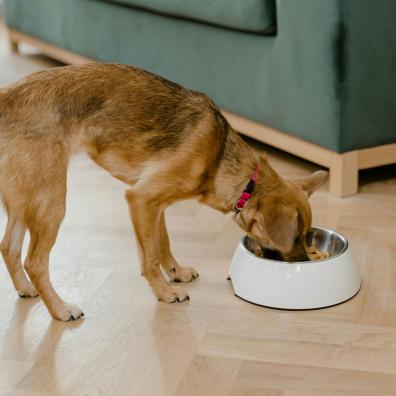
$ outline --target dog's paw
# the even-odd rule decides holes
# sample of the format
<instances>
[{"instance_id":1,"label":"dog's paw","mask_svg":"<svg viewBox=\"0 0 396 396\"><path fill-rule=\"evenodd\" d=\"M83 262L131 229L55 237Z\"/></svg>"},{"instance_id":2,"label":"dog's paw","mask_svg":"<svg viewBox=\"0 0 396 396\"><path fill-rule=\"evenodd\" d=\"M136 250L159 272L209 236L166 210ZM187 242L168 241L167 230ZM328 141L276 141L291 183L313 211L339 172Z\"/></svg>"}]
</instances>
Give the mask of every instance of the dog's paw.
<instances>
[{"instance_id":1,"label":"dog's paw","mask_svg":"<svg viewBox=\"0 0 396 396\"><path fill-rule=\"evenodd\" d=\"M158 295L158 300L167 303L173 303L187 301L189 300L189 296L185 290L181 288L175 287L169 287L169 291L168 289L167 292L163 293L159 296Z\"/></svg>"},{"instance_id":2,"label":"dog's paw","mask_svg":"<svg viewBox=\"0 0 396 396\"><path fill-rule=\"evenodd\" d=\"M170 281L187 283L199 277L199 275L197 271L193 268L189 267L176 267L169 271L169 276L171 280Z\"/></svg>"},{"instance_id":3,"label":"dog's paw","mask_svg":"<svg viewBox=\"0 0 396 396\"><path fill-rule=\"evenodd\" d=\"M59 308L55 314L53 314L53 318L62 321L66 322L69 321L76 320L84 316L84 314L81 309L76 306L68 304L63 304L60 309Z\"/></svg>"},{"instance_id":4,"label":"dog's paw","mask_svg":"<svg viewBox=\"0 0 396 396\"><path fill-rule=\"evenodd\" d=\"M26 283L24 286L17 289L17 292L20 297L23 298L37 297L38 295L38 293L34 287L30 282L26 282Z\"/></svg>"}]
</instances>

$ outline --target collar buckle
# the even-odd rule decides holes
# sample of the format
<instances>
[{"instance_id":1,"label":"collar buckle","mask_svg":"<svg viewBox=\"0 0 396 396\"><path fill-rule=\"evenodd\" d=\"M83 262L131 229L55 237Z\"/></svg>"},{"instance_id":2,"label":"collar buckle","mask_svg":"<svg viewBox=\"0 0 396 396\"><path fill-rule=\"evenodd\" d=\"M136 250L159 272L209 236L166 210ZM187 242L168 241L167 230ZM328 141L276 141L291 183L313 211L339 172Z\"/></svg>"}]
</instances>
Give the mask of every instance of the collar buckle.
<instances>
[{"instance_id":1,"label":"collar buckle","mask_svg":"<svg viewBox=\"0 0 396 396\"><path fill-rule=\"evenodd\" d=\"M255 188L259 173L259 166L257 166L256 170L255 170L243 192L238 199L235 205L234 212L238 214L243 208L247 202L251 197Z\"/></svg>"}]
</instances>

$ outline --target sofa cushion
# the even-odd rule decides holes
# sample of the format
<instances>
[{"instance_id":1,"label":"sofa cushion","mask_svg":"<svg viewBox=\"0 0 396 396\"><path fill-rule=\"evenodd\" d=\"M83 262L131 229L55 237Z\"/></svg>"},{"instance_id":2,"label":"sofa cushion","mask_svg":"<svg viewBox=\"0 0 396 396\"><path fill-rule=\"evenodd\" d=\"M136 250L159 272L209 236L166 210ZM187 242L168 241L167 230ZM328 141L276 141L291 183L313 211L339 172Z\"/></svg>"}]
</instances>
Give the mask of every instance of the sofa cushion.
<instances>
[{"instance_id":1,"label":"sofa cushion","mask_svg":"<svg viewBox=\"0 0 396 396\"><path fill-rule=\"evenodd\" d=\"M276 30L276 25L275 0L181 0L104 0L109 2L123 4L128 6L147 10L153 12L169 16L187 19L242 31L260 34L273 34Z\"/></svg>"}]
</instances>

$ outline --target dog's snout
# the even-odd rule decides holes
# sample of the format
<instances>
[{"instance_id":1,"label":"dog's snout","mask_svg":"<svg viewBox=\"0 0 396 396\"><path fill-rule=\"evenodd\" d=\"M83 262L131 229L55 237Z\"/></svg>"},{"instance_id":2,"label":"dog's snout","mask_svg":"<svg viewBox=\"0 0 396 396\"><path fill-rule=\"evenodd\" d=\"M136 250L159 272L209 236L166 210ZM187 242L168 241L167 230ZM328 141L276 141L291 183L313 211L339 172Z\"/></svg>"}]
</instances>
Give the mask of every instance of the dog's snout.
<instances>
[{"instance_id":1,"label":"dog's snout","mask_svg":"<svg viewBox=\"0 0 396 396\"><path fill-rule=\"evenodd\" d=\"M286 255L282 258L286 261L289 262L296 262L305 261L309 261L309 258L306 252L301 252L301 253Z\"/></svg>"},{"instance_id":2,"label":"dog's snout","mask_svg":"<svg viewBox=\"0 0 396 396\"><path fill-rule=\"evenodd\" d=\"M304 243L298 240L297 240L291 252L282 255L284 260L289 262L308 261L309 257Z\"/></svg>"}]
</instances>

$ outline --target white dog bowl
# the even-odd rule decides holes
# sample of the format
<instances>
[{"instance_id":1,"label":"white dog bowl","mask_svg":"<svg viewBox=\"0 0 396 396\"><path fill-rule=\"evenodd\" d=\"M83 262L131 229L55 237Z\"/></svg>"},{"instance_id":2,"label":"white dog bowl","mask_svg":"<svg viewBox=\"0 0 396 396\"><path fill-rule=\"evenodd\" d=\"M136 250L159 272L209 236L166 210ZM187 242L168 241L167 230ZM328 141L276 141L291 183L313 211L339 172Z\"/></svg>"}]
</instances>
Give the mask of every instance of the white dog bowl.
<instances>
[{"instance_id":1,"label":"white dog bowl","mask_svg":"<svg viewBox=\"0 0 396 396\"><path fill-rule=\"evenodd\" d=\"M358 293L361 285L361 279L345 237L333 231L317 227L313 227L307 236L307 244L329 253L330 259L289 263L256 256L250 249L250 237L246 236L240 242L234 254L231 264L229 273L236 296L253 303L260 305L274 308L295 310L324 308L347 301Z\"/></svg>"}]
</instances>

